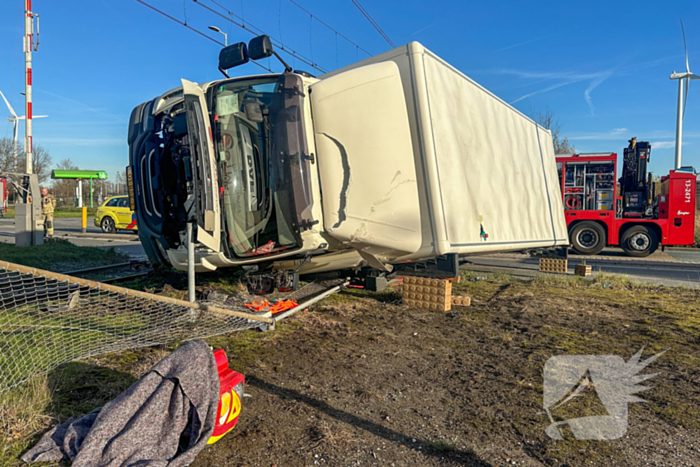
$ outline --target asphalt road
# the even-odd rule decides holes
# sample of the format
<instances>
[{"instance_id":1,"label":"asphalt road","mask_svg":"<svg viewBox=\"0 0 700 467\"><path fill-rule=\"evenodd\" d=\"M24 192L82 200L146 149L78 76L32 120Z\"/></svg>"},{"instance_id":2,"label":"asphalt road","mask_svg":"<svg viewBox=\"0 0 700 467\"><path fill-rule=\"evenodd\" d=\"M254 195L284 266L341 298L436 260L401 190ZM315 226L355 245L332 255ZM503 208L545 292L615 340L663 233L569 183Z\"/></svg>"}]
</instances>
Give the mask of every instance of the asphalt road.
<instances>
[{"instance_id":1,"label":"asphalt road","mask_svg":"<svg viewBox=\"0 0 700 467\"><path fill-rule=\"evenodd\" d=\"M136 259L140 259L145 258L145 253L138 239L138 236L133 232L125 232L118 235L108 235L103 234L100 228L95 226L92 218L88 218L87 233L91 235L88 237L76 237L73 235L81 235L82 231L82 223L80 218L59 218L54 220L54 236L58 238L64 238L79 246L90 246L102 248L113 248ZM14 236L15 232L14 219L8 219L2 218L0 221L0 242L14 244Z\"/></svg>"},{"instance_id":2,"label":"asphalt road","mask_svg":"<svg viewBox=\"0 0 700 467\"><path fill-rule=\"evenodd\" d=\"M666 250L667 257L633 258L626 257L620 249L619 255L614 251L604 251L605 257L569 255L569 271L573 272L574 266L581 263L585 259L586 263L592 267L593 274L603 271L611 273L624 274L636 280L659 285L700 288L700 249L688 250L676 255L676 250ZM539 260L523 254L502 254L467 257L463 261L462 268L480 272L502 272L521 277L532 277L539 274Z\"/></svg>"},{"instance_id":3,"label":"asphalt road","mask_svg":"<svg viewBox=\"0 0 700 467\"><path fill-rule=\"evenodd\" d=\"M700 263L700 249L696 248L673 248L669 249L666 249L666 253L667 253L671 256L677 260L685 262Z\"/></svg>"}]
</instances>

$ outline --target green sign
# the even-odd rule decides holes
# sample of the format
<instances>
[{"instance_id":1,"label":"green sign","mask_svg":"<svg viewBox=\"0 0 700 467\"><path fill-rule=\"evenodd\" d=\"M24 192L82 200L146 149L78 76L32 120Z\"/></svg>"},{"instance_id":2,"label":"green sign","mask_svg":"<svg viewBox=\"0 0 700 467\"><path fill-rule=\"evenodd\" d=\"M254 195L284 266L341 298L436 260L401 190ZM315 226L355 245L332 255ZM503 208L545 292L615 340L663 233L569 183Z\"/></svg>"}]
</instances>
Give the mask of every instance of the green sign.
<instances>
[{"instance_id":1,"label":"green sign","mask_svg":"<svg viewBox=\"0 0 700 467\"><path fill-rule=\"evenodd\" d=\"M108 177L106 171L84 170L53 170L51 176L52 179L107 179Z\"/></svg>"}]
</instances>

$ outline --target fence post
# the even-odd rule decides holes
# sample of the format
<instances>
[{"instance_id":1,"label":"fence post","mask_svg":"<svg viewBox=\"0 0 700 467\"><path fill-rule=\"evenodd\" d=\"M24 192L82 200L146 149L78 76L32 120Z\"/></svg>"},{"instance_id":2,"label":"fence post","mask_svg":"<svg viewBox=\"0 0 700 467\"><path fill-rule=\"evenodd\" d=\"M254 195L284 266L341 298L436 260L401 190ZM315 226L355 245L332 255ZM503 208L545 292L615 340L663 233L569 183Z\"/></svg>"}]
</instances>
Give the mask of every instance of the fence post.
<instances>
[{"instance_id":1,"label":"fence post","mask_svg":"<svg viewBox=\"0 0 700 467\"><path fill-rule=\"evenodd\" d=\"M186 233L187 233L188 265L188 300L191 302L195 302L195 257L194 250L193 231L193 227L192 222L187 222Z\"/></svg>"}]
</instances>

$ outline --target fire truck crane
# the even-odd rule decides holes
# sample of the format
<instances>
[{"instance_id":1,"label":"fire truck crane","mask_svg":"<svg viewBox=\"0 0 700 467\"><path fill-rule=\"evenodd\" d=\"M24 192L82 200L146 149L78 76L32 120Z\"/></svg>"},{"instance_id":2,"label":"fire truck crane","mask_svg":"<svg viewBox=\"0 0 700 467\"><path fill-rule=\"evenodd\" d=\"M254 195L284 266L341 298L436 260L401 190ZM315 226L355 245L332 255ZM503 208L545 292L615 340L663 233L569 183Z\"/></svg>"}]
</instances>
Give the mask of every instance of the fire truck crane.
<instances>
[{"instance_id":1,"label":"fire truck crane","mask_svg":"<svg viewBox=\"0 0 700 467\"><path fill-rule=\"evenodd\" d=\"M576 154L557 156L557 164L569 235L573 248L579 254L596 255L606 246L620 246L629 256L644 257L653 253L659 246L690 245L694 243L697 175L692 167L685 167L671 171L657 182L653 181L651 173L647 172L651 149L650 142L637 142L633 137L624 151L622 172L618 181L617 153Z\"/></svg>"}]
</instances>

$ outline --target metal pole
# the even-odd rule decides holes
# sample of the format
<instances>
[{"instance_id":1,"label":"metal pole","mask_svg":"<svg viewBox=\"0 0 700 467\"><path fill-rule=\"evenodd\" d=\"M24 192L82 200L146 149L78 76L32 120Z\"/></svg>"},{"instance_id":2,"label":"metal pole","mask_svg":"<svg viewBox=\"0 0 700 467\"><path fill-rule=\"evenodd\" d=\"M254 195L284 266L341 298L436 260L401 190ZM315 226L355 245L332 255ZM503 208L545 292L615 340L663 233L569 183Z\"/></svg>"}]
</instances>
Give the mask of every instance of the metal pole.
<instances>
[{"instance_id":1,"label":"metal pole","mask_svg":"<svg viewBox=\"0 0 700 467\"><path fill-rule=\"evenodd\" d=\"M26 173L31 174L33 166L32 120L32 57L33 35L33 15L31 11L31 0L25 0L25 33L24 42L25 64L25 142L24 147L26 158Z\"/></svg>"},{"instance_id":2,"label":"metal pole","mask_svg":"<svg viewBox=\"0 0 700 467\"><path fill-rule=\"evenodd\" d=\"M333 294L339 292L348 285L349 285L350 281L345 281L345 282L329 289L315 297L281 314L274 318L275 323L286 318L311 305L319 301L324 299Z\"/></svg>"},{"instance_id":3,"label":"metal pole","mask_svg":"<svg viewBox=\"0 0 700 467\"><path fill-rule=\"evenodd\" d=\"M191 222L187 222L186 233L187 233L188 263L188 300L191 302L195 302L195 257L194 250L193 231L193 227Z\"/></svg>"},{"instance_id":4,"label":"metal pole","mask_svg":"<svg viewBox=\"0 0 700 467\"><path fill-rule=\"evenodd\" d=\"M94 179L90 178L90 208L93 208L93 180Z\"/></svg>"},{"instance_id":5,"label":"metal pole","mask_svg":"<svg viewBox=\"0 0 700 467\"><path fill-rule=\"evenodd\" d=\"M679 84L678 93L677 118L676 129L676 136L675 159L675 169L679 169L681 167L682 137L683 113L683 90L684 80L689 78L678 79L678 86Z\"/></svg>"}]
</instances>

